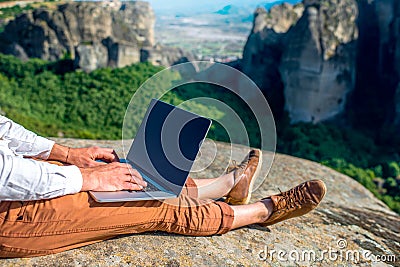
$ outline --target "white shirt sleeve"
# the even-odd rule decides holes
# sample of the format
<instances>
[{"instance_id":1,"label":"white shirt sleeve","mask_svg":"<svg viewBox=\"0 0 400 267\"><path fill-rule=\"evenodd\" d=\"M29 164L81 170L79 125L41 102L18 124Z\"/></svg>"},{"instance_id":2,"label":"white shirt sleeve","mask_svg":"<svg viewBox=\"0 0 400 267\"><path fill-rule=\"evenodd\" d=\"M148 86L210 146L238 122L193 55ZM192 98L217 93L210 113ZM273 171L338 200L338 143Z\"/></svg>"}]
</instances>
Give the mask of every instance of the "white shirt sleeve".
<instances>
[{"instance_id":1,"label":"white shirt sleeve","mask_svg":"<svg viewBox=\"0 0 400 267\"><path fill-rule=\"evenodd\" d=\"M42 137L38 136L34 133L26 129L20 125L3 116L0 116L0 139L4 141L8 142L8 147L15 155L40 158L45 160L49 157L50 153L55 142Z\"/></svg>"},{"instance_id":2,"label":"white shirt sleeve","mask_svg":"<svg viewBox=\"0 0 400 267\"><path fill-rule=\"evenodd\" d=\"M47 163L24 158L6 155L0 151L0 200L34 200L52 198L68 194L78 193L82 187L82 177L79 168L75 166L59 166Z\"/></svg>"},{"instance_id":3,"label":"white shirt sleeve","mask_svg":"<svg viewBox=\"0 0 400 267\"><path fill-rule=\"evenodd\" d=\"M22 157L36 157L44 159L48 158L54 143L54 142L39 136L6 118L0 115L0 201L5 200L34 200L52 198L68 194L74 194L81 190L83 181L81 172L77 166L59 166L47 163L24 158Z\"/></svg>"}]
</instances>

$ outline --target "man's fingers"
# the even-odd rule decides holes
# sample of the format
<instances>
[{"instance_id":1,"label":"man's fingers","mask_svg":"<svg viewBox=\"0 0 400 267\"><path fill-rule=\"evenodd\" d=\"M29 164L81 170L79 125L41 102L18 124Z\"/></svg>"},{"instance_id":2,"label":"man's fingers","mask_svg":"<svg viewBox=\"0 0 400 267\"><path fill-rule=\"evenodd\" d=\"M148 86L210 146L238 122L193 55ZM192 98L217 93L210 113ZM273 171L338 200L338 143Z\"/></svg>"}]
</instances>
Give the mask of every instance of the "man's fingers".
<instances>
[{"instance_id":1,"label":"man's fingers","mask_svg":"<svg viewBox=\"0 0 400 267\"><path fill-rule=\"evenodd\" d=\"M120 160L118 156L115 151L116 150L112 150L112 155L113 153L114 158L113 162L119 162Z\"/></svg>"},{"instance_id":2,"label":"man's fingers","mask_svg":"<svg viewBox=\"0 0 400 267\"><path fill-rule=\"evenodd\" d=\"M94 167L101 166L108 164L105 162L98 161L95 161L91 162L87 164L89 168L90 167Z\"/></svg>"},{"instance_id":3,"label":"man's fingers","mask_svg":"<svg viewBox=\"0 0 400 267\"><path fill-rule=\"evenodd\" d=\"M123 164L121 165L126 167L127 173L125 174L132 174L130 175L140 178L138 179L143 179L140 173L129 164L125 163L120 163Z\"/></svg>"},{"instance_id":4,"label":"man's fingers","mask_svg":"<svg viewBox=\"0 0 400 267\"><path fill-rule=\"evenodd\" d=\"M136 169L130 168L129 170L132 175L139 178L139 179L143 179L141 175Z\"/></svg>"},{"instance_id":5,"label":"man's fingers","mask_svg":"<svg viewBox=\"0 0 400 267\"><path fill-rule=\"evenodd\" d=\"M113 149L99 149L96 154L95 157L96 159L100 159L105 161L108 162L119 162L119 158Z\"/></svg>"},{"instance_id":6,"label":"man's fingers","mask_svg":"<svg viewBox=\"0 0 400 267\"><path fill-rule=\"evenodd\" d=\"M147 185L147 183L142 179L135 176L131 176L131 179L128 181L131 183L140 185L144 187L148 186Z\"/></svg>"},{"instance_id":7,"label":"man's fingers","mask_svg":"<svg viewBox=\"0 0 400 267\"><path fill-rule=\"evenodd\" d=\"M145 187L147 186L147 182L144 181L140 173L130 165L125 163L110 163L113 164L117 167L117 171L115 173L117 176L121 175L125 176L128 181L128 182L137 184L142 186Z\"/></svg>"},{"instance_id":8,"label":"man's fingers","mask_svg":"<svg viewBox=\"0 0 400 267\"><path fill-rule=\"evenodd\" d=\"M140 185L128 182L125 182L124 185L125 188L124 189L130 190L134 190L138 191L143 189L143 186L140 186Z\"/></svg>"}]
</instances>

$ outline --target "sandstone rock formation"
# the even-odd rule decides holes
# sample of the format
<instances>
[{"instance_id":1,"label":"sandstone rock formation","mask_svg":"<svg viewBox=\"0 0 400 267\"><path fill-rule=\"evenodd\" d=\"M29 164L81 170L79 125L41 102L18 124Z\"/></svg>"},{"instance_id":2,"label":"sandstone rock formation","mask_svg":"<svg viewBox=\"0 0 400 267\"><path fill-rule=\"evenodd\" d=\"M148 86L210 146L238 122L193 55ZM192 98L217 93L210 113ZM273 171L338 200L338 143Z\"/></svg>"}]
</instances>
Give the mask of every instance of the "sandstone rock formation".
<instances>
[{"instance_id":1,"label":"sandstone rock formation","mask_svg":"<svg viewBox=\"0 0 400 267\"><path fill-rule=\"evenodd\" d=\"M53 255L28 259L0 259L1 266L205 266L352 266L399 266L400 253L400 217L391 211L368 191L352 179L319 164L285 155L276 155L274 163L268 176L262 184L254 193L251 201L279 192L278 188L285 190L302 181L310 179L323 179L327 185L327 194L319 207L314 211L300 218L296 218L267 228L257 226L243 227L221 236L203 237L186 237L158 232L130 235L117 238L81 248ZM221 174L230 156L230 145L216 142L217 156L214 163L199 176L211 177ZM261 252L265 249L293 253L315 252L315 260L293 261L279 261L277 257L272 261ZM114 148L122 158L121 141L95 141L63 139L56 142L71 146L99 145ZM397 260L377 263L373 263L362 256L362 252L366 255L395 256ZM239 146L234 146L235 155L246 155L247 150ZM322 251L331 249L333 255L322 260ZM351 256L359 254L358 262ZM204 151L212 156L214 151ZM233 159L240 161L241 157Z\"/></svg>"},{"instance_id":2,"label":"sandstone rock formation","mask_svg":"<svg viewBox=\"0 0 400 267\"><path fill-rule=\"evenodd\" d=\"M359 12L358 25L360 34L358 42L357 79L353 100L352 109L357 115L358 119L363 125L369 122L376 127L381 128L386 128L393 123L393 121L398 120L395 112L398 101L395 102L396 89L400 79L398 63L400 59L398 56L399 29L400 13L398 9L399 2L392 0L382 0L368 1L364 0L358 2L359 6Z\"/></svg>"},{"instance_id":3,"label":"sandstone rock formation","mask_svg":"<svg viewBox=\"0 0 400 267\"><path fill-rule=\"evenodd\" d=\"M280 65L280 71L284 85L285 107L292 122L304 121L317 123L334 117L344 111L348 94L353 90L355 82L354 77L356 57L355 48L355 41L358 36L356 23L357 13L357 5L355 0L343 1L331 0L327 1L305 1L305 10L302 17L295 26L290 29L285 37L285 48Z\"/></svg>"},{"instance_id":4,"label":"sandstone rock formation","mask_svg":"<svg viewBox=\"0 0 400 267\"><path fill-rule=\"evenodd\" d=\"M300 4L295 6L288 4L276 5L268 12L263 8L259 8L255 11L252 31L244 48L243 55L243 59L241 65L241 70L251 78L265 93L270 101L271 108L273 109L275 114L279 112L280 107L283 106L283 86L278 68L281 59L283 42L282 39L285 33L291 26L295 24L300 17L303 11L303 5Z\"/></svg>"},{"instance_id":5,"label":"sandstone rock formation","mask_svg":"<svg viewBox=\"0 0 400 267\"><path fill-rule=\"evenodd\" d=\"M154 47L154 31L155 15L149 3L140 1L126 2L113 2L73 2L57 6L57 10L39 9L25 13L19 16L14 20L7 24L4 31L0 36L0 52L14 55L22 59L34 57L46 60L73 59L76 66L88 72L101 67L121 67L141 61L141 48L147 49ZM159 56L162 65L168 65L180 60L180 56L185 53L181 51L171 50L168 57Z\"/></svg>"},{"instance_id":6,"label":"sandstone rock formation","mask_svg":"<svg viewBox=\"0 0 400 267\"><path fill-rule=\"evenodd\" d=\"M384 82L382 85L386 87L385 94L387 101L394 101L394 107L390 104L387 113L390 114L394 114L394 122L397 129L400 130L400 5L399 1L382 0L376 3L376 12L378 16L380 37L379 56L379 79ZM387 116L391 119L392 116Z\"/></svg>"},{"instance_id":7,"label":"sandstone rock formation","mask_svg":"<svg viewBox=\"0 0 400 267\"><path fill-rule=\"evenodd\" d=\"M196 60L194 55L179 48L171 47L167 47L158 44L152 47L145 47L141 49L141 56L140 58L142 62L149 62L154 65L159 66L168 66L191 61Z\"/></svg>"},{"instance_id":8,"label":"sandstone rock formation","mask_svg":"<svg viewBox=\"0 0 400 267\"><path fill-rule=\"evenodd\" d=\"M394 45L395 43L394 61L394 65L396 70L397 78L397 84L395 96L395 124L397 129L400 130L400 4L398 1L394 3L395 5L395 18L393 19L392 28L392 32L394 36L395 40Z\"/></svg>"},{"instance_id":9,"label":"sandstone rock formation","mask_svg":"<svg viewBox=\"0 0 400 267\"><path fill-rule=\"evenodd\" d=\"M304 11L299 20L294 20L291 28L285 31L290 23L273 18L274 8L269 12L257 10L253 28L243 53L242 69L257 83L266 94L272 106L276 105L287 111L292 122L302 121L313 122L344 118L346 122L373 126L377 128L395 123L400 128L400 95L399 91L400 71L400 43L399 38L400 26L400 2L393 0L344 0L303 0ZM291 18L284 12L292 14L294 8L285 4L277 17Z\"/></svg>"}]
</instances>

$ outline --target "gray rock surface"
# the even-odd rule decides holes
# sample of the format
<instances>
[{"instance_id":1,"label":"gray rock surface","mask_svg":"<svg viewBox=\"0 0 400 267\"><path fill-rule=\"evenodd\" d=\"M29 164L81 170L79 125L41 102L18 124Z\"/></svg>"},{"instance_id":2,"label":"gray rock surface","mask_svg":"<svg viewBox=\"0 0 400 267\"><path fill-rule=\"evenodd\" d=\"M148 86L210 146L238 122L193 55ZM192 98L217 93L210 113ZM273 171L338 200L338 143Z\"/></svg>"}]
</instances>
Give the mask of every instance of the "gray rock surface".
<instances>
[{"instance_id":1,"label":"gray rock surface","mask_svg":"<svg viewBox=\"0 0 400 267\"><path fill-rule=\"evenodd\" d=\"M388 266L400 266L400 216L394 213L357 182L348 177L316 163L284 155L276 155L274 164L267 178L253 194L252 202L281 190L285 190L307 179L321 179L325 181L328 191L324 200L316 210L302 217L283 222L267 228L251 226L232 231L222 236L202 237L187 237L157 232L124 236L84 247L53 255L28 259L0 259L1 266L204 266L208 265L217 266ZM281 261L276 257L272 260L261 260L265 255L259 252L266 250L282 250L293 255L310 251L314 251L317 257L316 261ZM230 150L228 144L216 143L217 152L216 162L199 176L210 177L223 173L225 162L229 158ZM100 145L114 148L119 155L123 155L122 141L107 141L63 139L56 139L59 143L74 146ZM357 251L369 251L375 255L393 255L398 259L394 262L380 263L372 263L362 257L356 262L345 255ZM321 260L322 250L339 251L330 258L326 255L325 260ZM235 145L234 150L243 156L247 153L247 149ZM241 157L234 159L240 161Z\"/></svg>"},{"instance_id":2,"label":"gray rock surface","mask_svg":"<svg viewBox=\"0 0 400 267\"><path fill-rule=\"evenodd\" d=\"M379 129L395 123L400 128L400 102L398 95L400 76L400 40L399 36L400 14L400 2L395 0L344 0L303 0L295 12L291 5L282 5L268 12L261 9L257 9L253 28L243 53L242 70L253 79L265 93L271 104L279 106L275 110L286 110L292 122L302 121L313 122L332 120L353 124L369 125ZM301 18L295 19L297 13Z\"/></svg>"},{"instance_id":3,"label":"gray rock surface","mask_svg":"<svg viewBox=\"0 0 400 267\"><path fill-rule=\"evenodd\" d=\"M253 80L265 93L272 107L283 105L283 86L278 68L280 63L282 52L283 54L283 43L282 38L289 28L294 25L301 16L303 9L302 3L295 6L285 4L274 6L268 12L263 8L259 8L255 11L252 31L249 36L243 51L243 58L241 64L241 70Z\"/></svg>"},{"instance_id":4,"label":"gray rock surface","mask_svg":"<svg viewBox=\"0 0 400 267\"><path fill-rule=\"evenodd\" d=\"M88 72L100 67L112 66L119 67L138 62L141 47L154 45L154 31L155 15L148 2L137 2L114 2L106 3L75 2L59 5L56 10L46 9L37 9L21 15L6 25L5 29L0 38L0 51L23 58L34 57L46 60L56 60L64 58L74 59L77 66ZM134 47L137 52L127 51L127 47Z\"/></svg>"},{"instance_id":5,"label":"gray rock surface","mask_svg":"<svg viewBox=\"0 0 400 267\"><path fill-rule=\"evenodd\" d=\"M328 1L318 1L318 5L304 3L306 7L302 17L294 27L285 35L285 50L282 56L280 67L281 76L284 84L285 107L292 122L304 121L317 123L334 117L345 111L347 96L353 91L355 82L354 77L356 63L355 42L358 36L358 32L356 24L357 12L357 4L355 0L342 1L330 0Z\"/></svg>"},{"instance_id":6,"label":"gray rock surface","mask_svg":"<svg viewBox=\"0 0 400 267\"><path fill-rule=\"evenodd\" d=\"M5 30L0 35L0 52L14 55L24 60L33 57L51 61L68 58L74 60L76 67L88 71L103 67L123 67L141 61L141 51L151 51L151 56L142 60L166 66L185 60L188 54L178 49L165 49L159 46L155 47L154 34L155 15L149 3L140 1L113 1L111 2L72 2L60 5L54 10L42 8L27 12L17 17L6 25Z\"/></svg>"},{"instance_id":7,"label":"gray rock surface","mask_svg":"<svg viewBox=\"0 0 400 267\"><path fill-rule=\"evenodd\" d=\"M397 1L393 1L393 10L394 14L393 19L391 23L391 30L392 42L394 47L393 52L394 50L392 62L394 66L395 72L394 79L395 79L394 83L397 84L395 96L395 124L398 130L400 127L400 3Z\"/></svg>"},{"instance_id":8,"label":"gray rock surface","mask_svg":"<svg viewBox=\"0 0 400 267\"><path fill-rule=\"evenodd\" d=\"M284 106L292 122L302 121L311 122L317 122L333 118L344 111L348 94L354 89L355 77L356 50L355 41L359 35L356 20L358 11L356 1L317 0L319 1L304 1L304 3L293 6L289 4L279 5L267 12L261 8L256 10L253 29L243 52L242 69L265 92L272 106L279 105L274 109L279 112L279 106Z\"/></svg>"},{"instance_id":9,"label":"gray rock surface","mask_svg":"<svg viewBox=\"0 0 400 267\"><path fill-rule=\"evenodd\" d=\"M399 1L393 0L382 0L368 1L364 0L358 1L359 15L358 20L359 36L357 53L359 54L357 64L357 81L353 99L352 110L358 118L364 121L372 121L374 126L381 127L383 131L395 122L398 128L400 127L398 110L399 104L399 100L395 93L399 89L400 73L399 65L400 59L399 53L400 49L399 37L400 29L400 12Z\"/></svg>"},{"instance_id":10,"label":"gray rock surface","mask_svg":"<svg viewBox=\"0 0 400 267\"><path fill-rule=\"evenodd\" d=\"M152 47L146 47L142 48L141 53L141 62L149 62L154 65L159 66L169 66L187 62L194 61L196 56L179 48L171 47L167 47L158 44Z\"/></svg>"}]
</instances>

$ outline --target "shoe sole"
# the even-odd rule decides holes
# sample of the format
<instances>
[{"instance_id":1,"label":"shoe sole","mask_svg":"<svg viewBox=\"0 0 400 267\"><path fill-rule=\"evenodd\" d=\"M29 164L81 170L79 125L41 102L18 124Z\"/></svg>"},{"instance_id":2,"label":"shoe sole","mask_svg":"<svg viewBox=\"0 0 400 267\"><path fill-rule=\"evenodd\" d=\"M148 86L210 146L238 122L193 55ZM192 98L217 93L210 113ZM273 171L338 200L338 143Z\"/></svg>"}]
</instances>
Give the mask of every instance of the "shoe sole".
<instances>
[{"instance_id":1,"label":"shoe sole","mask_svg":"<svg viewBox=\"0 0 400 267\"><path fill-rule=\"evenodd\" d=\"M255 172L254 173L252 177L249 185L249 189L247 197L242 200L240 204L245 205L243 204L248 204L250 201L252 194L254 183L255 180L258 176L262 166L262 152L261 150L257 150L259 151L259 157L257 167Z\"/></svg>"}]
</instances>

